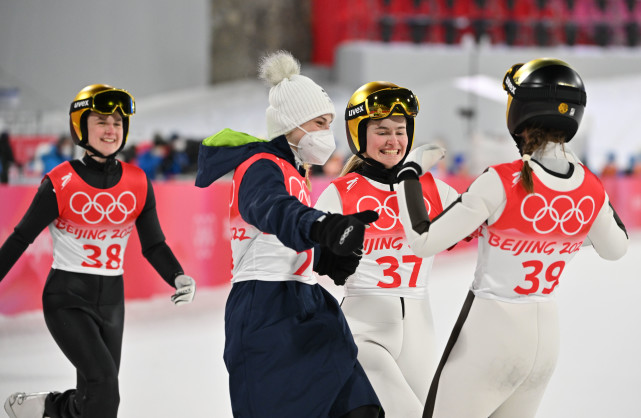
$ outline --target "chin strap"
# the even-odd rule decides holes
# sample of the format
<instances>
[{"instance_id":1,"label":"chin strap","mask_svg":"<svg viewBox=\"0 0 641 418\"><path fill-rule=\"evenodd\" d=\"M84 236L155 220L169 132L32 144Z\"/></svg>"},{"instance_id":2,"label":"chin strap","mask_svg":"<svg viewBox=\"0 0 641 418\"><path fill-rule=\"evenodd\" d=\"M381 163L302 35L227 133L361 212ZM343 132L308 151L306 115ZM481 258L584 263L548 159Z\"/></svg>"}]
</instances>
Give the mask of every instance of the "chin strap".
<instances>
[{"instance_id":1,"label":"chin strap","mask_svg":"<svg viewBox=\"0 0 641 418\"><path fill-rule=\"evenodd\" d=\"M91 152L93 154L87 154L93 157L104 158L108 161L110 160L114 160L117 154L121 151L124 146L124 145L120 147L117 151L111 154L107 155L105 155L100 152L90 145L88 144L77 144L86 150Z\"/></svg>"}]
</instances>

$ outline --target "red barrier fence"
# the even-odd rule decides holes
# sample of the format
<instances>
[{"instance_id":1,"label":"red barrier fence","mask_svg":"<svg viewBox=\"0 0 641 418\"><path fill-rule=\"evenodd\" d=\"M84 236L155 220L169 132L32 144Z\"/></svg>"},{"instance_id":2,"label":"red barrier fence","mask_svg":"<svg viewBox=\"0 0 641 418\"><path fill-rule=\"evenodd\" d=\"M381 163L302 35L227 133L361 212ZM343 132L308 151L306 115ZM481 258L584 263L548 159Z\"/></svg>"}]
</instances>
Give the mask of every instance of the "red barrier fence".
<instances>
[{"instance_id":1,"label":"red barrier fence","mask_svg":"<svg viewBox=\"0 0 641 418\"><path fill-rule=\"evenodd\" d=\"M231 252L229 243L228 214L228 205L230 182L221 181L206 189L195 188L192 182L167 182L154 184L159 218L168 243L181 263L186 272L197 280L199 287L217 286L228 282L231 276ZM41 294L52 260L52 242L48 230L44 230L27 250L0 284L0 314L12 314L24 311L41 309ZM142 256L138 236L134 232L128 243L125 259L125 294L128 299L145 298L159 294L171 295L172 290ZM641 227L641 178L617 177L602 180L614 206L629 230ZM4 243L27 209L36 191L37 186L0 186L0 242ZM445 180L459 191L464 191L471 181L468 177L453 177ZM313 181L312 196L313 202L327 185L328 180L317 178ZM463 244L455 248L464 248L472 244Z\"/></svg>"},{"instance_id":2,"label":"red barrier fence","mask_svg":"<svg viewBox=\"0 0 641 418\"><path fill-rule=\"evenodd\" d=\"M230 278L231 255L227 223L230 182L219 182L206 189L195 188L192 182L168 182L154 184L159 218L168 243L181 263L186 273L197 279L199 286L216 286L227 282ZM41 293L52 262L52 242L49 230L44 230L27 250L0 284L0 314L10 314L28 310L41 309ZM134 231L128 242L125 258L125 293L127 298L144 298L157 294L171 294L172 290L142 256L138 236ZM0 242L4 242L22 217L36 192L36 186L0 186Z\"/></svg>"}]
</instances>

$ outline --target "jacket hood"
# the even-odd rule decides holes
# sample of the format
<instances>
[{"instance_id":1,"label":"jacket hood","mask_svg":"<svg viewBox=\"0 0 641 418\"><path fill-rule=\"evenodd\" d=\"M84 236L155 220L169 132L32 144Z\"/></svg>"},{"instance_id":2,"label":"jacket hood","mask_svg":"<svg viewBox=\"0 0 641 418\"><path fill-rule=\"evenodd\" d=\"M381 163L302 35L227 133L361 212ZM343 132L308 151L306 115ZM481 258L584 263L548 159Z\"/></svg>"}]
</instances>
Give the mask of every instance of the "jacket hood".
<instances>
[{"instance_id":1,"label":"jacket hood","mask_svg":"<svg viewBox=\"0 0 641 418\"><path fill-rule=\"evenodd\" d=\"M198 168L196 176L195 185L202 188L207 187L217 180L237 167L252 156L259 153L270 153L294 163L294 156L284 136L277 137L270 141L258 138L248 134L228 129L224 129L203 140L200 145L198 157Z\"/></svg>"}]
</instances>

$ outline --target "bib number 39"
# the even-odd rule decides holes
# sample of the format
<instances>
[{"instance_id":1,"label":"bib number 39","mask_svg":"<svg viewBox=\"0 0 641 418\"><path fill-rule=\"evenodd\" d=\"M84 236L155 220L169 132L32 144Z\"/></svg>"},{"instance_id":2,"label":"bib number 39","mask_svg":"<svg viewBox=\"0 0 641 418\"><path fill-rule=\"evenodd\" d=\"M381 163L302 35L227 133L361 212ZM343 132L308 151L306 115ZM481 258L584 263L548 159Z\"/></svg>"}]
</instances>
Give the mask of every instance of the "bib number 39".
<instances>
[{"instance_id":1,"label":"bib number 39","mask_svg":"<svg viewBox=\"0 0 641 418\"><path fill-rule=\"evenodd\" d=\"M522 262L523 268L531 270L525 274L524 280L530 284L529 287L518 286L514 288L515 292L522 295L527 295L538 292L541 286L545 286L541 293L544 294L550 294L558 284L560 276L565 266L565 260L557 261L551 264L546 269L543 262L538 260ZM541 275L544 280L542 285ZM549 283L549 287L545 285Z\"/></svg>"}]
</instances>

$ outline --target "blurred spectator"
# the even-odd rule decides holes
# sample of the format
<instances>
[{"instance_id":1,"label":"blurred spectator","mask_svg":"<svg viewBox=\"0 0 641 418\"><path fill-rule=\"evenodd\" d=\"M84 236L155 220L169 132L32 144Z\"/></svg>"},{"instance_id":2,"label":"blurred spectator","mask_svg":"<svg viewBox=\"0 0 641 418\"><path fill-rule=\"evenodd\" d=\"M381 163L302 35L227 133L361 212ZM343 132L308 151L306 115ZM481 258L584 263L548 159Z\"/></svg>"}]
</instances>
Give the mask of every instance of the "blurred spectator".
<instances>
[{"instance_id":1,"label":"blurred spectator","mask_svg":"<svg viewBox=\"0 0 641 418\"><path fill-rule=\"evenodd\" d=\"M118 155L118 159L124 162L125 162L133 164L137 164L136 159L137 155L137 151L136 146L127 143L123 149Z\"/></svg>"},{"instance_id":2,"label":"blurred spectator","mask_svg":"<svg viewBox=\"0 0 641 418\"><path fill-rule=\"evenodd\" d=\"M344 156L339 152L334 152L328 160L322 167L322 173L325 177L332 178L332 179L338 177L342 170L345 160Z\"/></svg>"},{"instance_id":3,"label":"blurred spectator","mask_svg":"<svg viewBox=\"0 0 641 418\"><path fill-rule=\"evenodd\" d=\"M170 139L167 154L162 164L162 172L165 178L171 178L177 175L186 173L188 170L191 162L186 152L187 143L186 140L178 135L174 134Z\"/></svg>"},{"instance_id":4,"label":"blurred spectator","mask_svg":"<svg viewBox=\"0 0 641 418\"><path fill-rule=\"evenodd\" d=\"M449 169L449 175L467 176L469 175L469 171L464 153L458 152L453 157L452 163Z\"/></svg>"},{"instance_id":5,"label":"blurred spectator","mask_svg":"<svg viewBox=\"0 0 641 418\"><path fill-rule=\"evenodd\" d=\"M44 174L50 171L58 165L66 161L71 160L73 156L74 144L70 135L61 135L55 145L50 146L50 150L46 153L41 155L40 158L42 164L40 172Z\"/></svg>"},{"instance_id":6,"label":"blurred spectator","mask_svg":"<svg viewBox=\"0 0 641 418\"><path fill-rule=\"evenodd\" d=\"M317 165L311 165L308 173L312 176L321 177L325 177L329 179L333 179L339 176L345 162L345 158L340 151L335 151L325 164L321 166Z\"/></svg>"},{"instance_id":7,"label":"blurred spectator","mask_svg":"<svg viewBox=\"0 0 641 418\"><path fill-rule=\"evenodd\" d=\"M626 175L635 176L639 177L640 175L641 177L641 156L636 155L638 156L631 156L629 162L629 166L626 171Z\"/></svg>"},{"instance_id":8,"label":"blurred spectator","mask_svg":"<svg viewBox=\"0 0 641 418\"><path fill-rule=\"evenodd\" d=\"M8 131L3 131L0 135L0 183L4 184L8 184L8 175L9 169L11 164L15 162L13 151L11 145Z\"/></svg>"},{"instance_id":9,"label":"blurred spectator","mask_svg":"<svg viewBox=\"0 0 641 418\"><path fill-rule=\"evenodd\" d=\"M146 174L150 180L155 180L161 178L162 174L162 166L164 160L168 154L168 145L161 135L155 134L153 142L153 146L140 154L137 158L137 164Z\"/></svg>"},{"instance_id":10,"label":"blurred spectator","mask_svg":"<svg viewBox=\"0 0 641 418\"><path fill-rule=\"evenodd\" d=\"M610 152L607 156L606 164L603 167L601 173L601 177L610 177L618 175L618 168L616 164L616 156L614 152Z\"/></svg>"}]
</instances>

